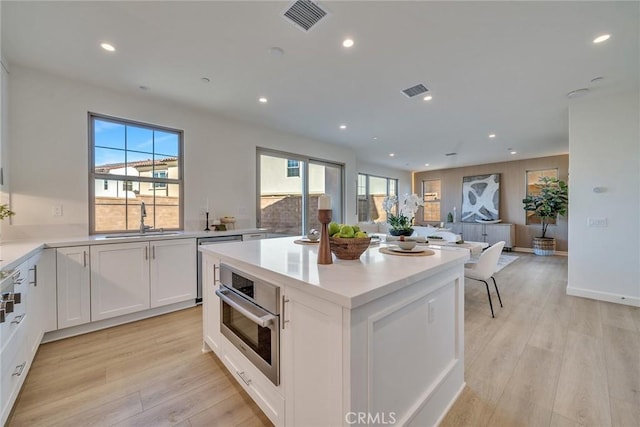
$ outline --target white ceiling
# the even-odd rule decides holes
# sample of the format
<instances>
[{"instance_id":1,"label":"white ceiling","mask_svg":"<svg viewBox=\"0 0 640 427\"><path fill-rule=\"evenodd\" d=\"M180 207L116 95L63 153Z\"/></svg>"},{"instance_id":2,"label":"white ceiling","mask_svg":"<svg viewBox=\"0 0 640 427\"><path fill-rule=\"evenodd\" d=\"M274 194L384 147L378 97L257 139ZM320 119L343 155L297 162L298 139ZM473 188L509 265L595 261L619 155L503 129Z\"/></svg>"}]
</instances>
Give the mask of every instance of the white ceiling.
<instances>
[{"instance_id":1,"label":"white ceiling","mask_svg":"<svg viewBox=\"0 0 640 427\"><path fill-rule=\"evenodd\" d=\"M227 116L353 148L362 161L413 171L436 169L568 153L568 106L573 102L565 94L578 88L591 88L590 99L616 92L639 90L639 2L372 2L320 1L331 14L306 33L295 27L280 15L290 2L243 1L35 2L2 1L2 52L9 64L20 64L123 91L180 102ZM426 84L434 98L428 103L419 96L409 100L401 90L419 83ZM601 33L611 33L611 40L597 46L591 41ZM98 47L101 41L110 41L118 50L110 54ZM355 46L347 50L340 44L346 36L355 39ZM280 46L286 53L279 57L269 54L269 47ZM269 97L267 105L256 102L259 96ZM600 83L590 83L594 77L605 77ZM457 156L445 157L448 152L458 152Z\"/></svg>"}]
</instances>

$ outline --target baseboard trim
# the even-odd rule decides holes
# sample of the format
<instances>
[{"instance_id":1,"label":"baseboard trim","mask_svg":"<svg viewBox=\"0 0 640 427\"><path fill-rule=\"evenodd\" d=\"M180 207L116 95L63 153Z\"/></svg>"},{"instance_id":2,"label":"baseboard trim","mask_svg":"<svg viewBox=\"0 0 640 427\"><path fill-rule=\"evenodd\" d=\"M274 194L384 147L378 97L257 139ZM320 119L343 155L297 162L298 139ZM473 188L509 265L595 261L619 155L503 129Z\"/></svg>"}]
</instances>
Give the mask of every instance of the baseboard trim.
<instances>
[{"instance_id":1,"label":"baseboard trim","mask_svg":"<svg viewBox=\"0 0 640 427\"><path fill-rule=\"evenodd\" d=\"M532 248L522 247L514 247L512 251L519 252L533 253L533 249ZM568 256L568 251L557 251L556 249L555 254L555 255L562 256Z\"/></svg>"},{"instance_id":2,"label":"baseboard trim","mask_svg":"<svg viewBox=\"0 0 640 427\"><path fill-rule=\"evenodd\" d=\"M190 300L156 308L103 320L52 331L45 333L41 343L45 343L100 330L160 315L196 306L194 298Z\"/></svg>"},{"instance_id":3,"label":"baseboard trim","mask_svg":"<svg viewBox=\"0 0 640 427\"><path fill-rule=\"evenodd\" d=\"M567 286L566 291L567 295L582 297L602 301L615 303L637 307L640 307L640 297L627 296L623 295L586 289Z\"/></svg>"}]
</instances>

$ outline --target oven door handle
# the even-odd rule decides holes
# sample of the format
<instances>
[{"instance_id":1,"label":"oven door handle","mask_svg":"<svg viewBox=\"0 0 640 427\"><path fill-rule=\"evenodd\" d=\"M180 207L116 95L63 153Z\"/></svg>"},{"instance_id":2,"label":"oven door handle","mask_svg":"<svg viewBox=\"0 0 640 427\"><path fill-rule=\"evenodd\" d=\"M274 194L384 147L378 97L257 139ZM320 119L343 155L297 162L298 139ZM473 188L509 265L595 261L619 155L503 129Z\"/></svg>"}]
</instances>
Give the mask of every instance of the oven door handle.
<instances>
[{"instance_id":1,"label":"oven door handle","mask_svg":"<svg viewBox=\"0 0 640 427\"><path fill-rule=\"evenodd\" d=\"M217 289L215 293L222 301L235 309L248 319L262 327L269 327L277 317L265 310L247 301L243 298L236 295L230 291Z\"/></svg>"}]
</instances>

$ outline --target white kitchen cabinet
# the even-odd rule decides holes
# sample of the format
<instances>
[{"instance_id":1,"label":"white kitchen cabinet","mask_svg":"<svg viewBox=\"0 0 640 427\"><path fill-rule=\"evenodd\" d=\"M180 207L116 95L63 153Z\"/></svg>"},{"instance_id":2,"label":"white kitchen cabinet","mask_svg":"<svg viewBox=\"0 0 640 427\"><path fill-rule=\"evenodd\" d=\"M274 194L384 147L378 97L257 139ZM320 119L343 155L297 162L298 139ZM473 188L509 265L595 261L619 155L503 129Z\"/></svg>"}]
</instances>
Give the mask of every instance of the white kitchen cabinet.
<instances>
[{"instance_id":1,"label":"white kitchen cabinet","mask_svg":"<svg viewBox=\"0 0 640 427\"><path fill-rule=\"evenodd\" d=\"M283 299L283 323L281 347L282 352L281 367L286 406L285 411L286 425L294 426L343 425L342 412L334 409L342 407L343 352L342 345L342 310L340 306L289 287L285 287Z\"/></svg>"},{"instance_id":2,"label":"white kitchen cabinet","mask_svg":"<svg viewBox=\"0 0 640 427\"><path fill-rule=\"evenodd\" d=\"M89 258L90 252L89 246L72 247L58 248L56 252L56 264L57 270L56 274L57 288L57 327L60 329L91 322L91 298Z\"/></svg>"},{"instance_id":3,"label":"white kitchen cabinet","mask_svg":"<svg viewBox=\"0 0 640 427\"><path fill-rule=\"evenodd\" d=\"M44 333L50 331L57 329L57 321L56 304L52 303L56 300L56 250L50 248L42 251L41 255L32 256L28 261L28 282L29 304L28 308L29 318L28 340L29 344L29 351L35 354L42 340Z\"/></svg>"},{"instance_id":4,"label":"white kitchen cabinet","mask_svg":"<svg viewBox=\"0 0 640 427\"><path fill-rule=\"evenodd\" d=\"M152 308L193 299L194 301L197 293L196 278L196 239L174 239L163 241L153 241L149 242L150 248L150 295Z\"/></svg>"},{"instance_id":5,"label":"white kitchen cabinet","mask_svg":"<svg viewBox=\"0 0 640 427\"><path fill-rule=\"evenodd\" d=\"M203 311L203 327L204 337L203 350L206 350L204 344L208 345L219 357L222 357L221 351L220 314L220 303L218 298L215 293L219 286L217 279L217 275L219 272L215 257L207 254L203 254L202 262L203 286Z\"/></svg>"},{"instance_id":6,"label":"white kitchen cabinet","mask_svg":"<svg viewBox=\"0 0 640 427\"><path fill-rule=\"evenodd\" d=\"M16 274L5 280L13 280L13 292L20 295L20 302L14 304L12 313L7 313L4 321L0 325L1 344L0 349L0 426L5 423L27 375L39 344L46 328L52 327L46 322L55 321L55 303L55 279L46 280L44 275L55 273L55 250L45 251L40 259L40 253L35 254L13 270ZM40 269L40 276L35 272Z\"/></svg>"},{"instance_id":7,"label":"white kitchen cabinet","mask_svg":"<svg viewBox=\"0 0 640 427\"><path fill-rule=\"evenodd\" d=\"M150 305L149 279L150 275L149 266L149 242L136 242L134 243L95 245L90 247L91 291L91 321L97 321L139 311L149 309Z\"/></svg>"}]
</instances>

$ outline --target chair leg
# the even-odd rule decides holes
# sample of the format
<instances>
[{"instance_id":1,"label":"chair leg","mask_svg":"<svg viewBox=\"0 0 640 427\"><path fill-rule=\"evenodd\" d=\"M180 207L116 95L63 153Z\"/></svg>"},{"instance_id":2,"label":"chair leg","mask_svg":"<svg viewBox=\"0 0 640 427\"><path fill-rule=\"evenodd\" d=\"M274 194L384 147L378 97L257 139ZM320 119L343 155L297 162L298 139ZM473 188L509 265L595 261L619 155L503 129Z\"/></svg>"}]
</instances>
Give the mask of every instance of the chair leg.
<instances>
[{"instance_id":1,"label":"chair leg","mask_svg":"<svg viewBox=\"0 0 640 427\"><path fill-rule=\"evenodd\" d=\"M492 318L495 318L492 304L492 300L490 294L488 282L484 280L480 280L483 282L484 282L487 290L488 297L492 315Z\"/></svg>"},{"instance_id":2,"label":"chair leg","mask_svg":"<svg viewBox=\"0 0 640 427\"><path fill-rule=\"evenodd\" d=\"M495 289L498 297L499 298L500 306L503 307L501 300L501 299L497 285L495 278L492 275L491 278L493 280Z\"/></svg>"}]
</instances>

